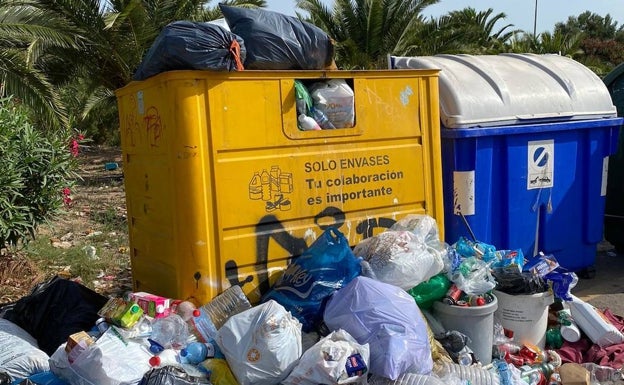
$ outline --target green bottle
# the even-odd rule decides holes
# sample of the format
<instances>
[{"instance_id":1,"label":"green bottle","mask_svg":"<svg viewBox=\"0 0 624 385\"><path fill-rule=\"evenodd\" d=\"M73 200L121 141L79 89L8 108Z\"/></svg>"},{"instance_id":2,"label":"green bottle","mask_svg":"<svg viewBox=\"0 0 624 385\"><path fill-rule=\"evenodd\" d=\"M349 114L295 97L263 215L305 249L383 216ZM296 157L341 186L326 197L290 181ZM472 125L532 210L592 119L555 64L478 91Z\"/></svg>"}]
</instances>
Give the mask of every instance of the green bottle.
<instances>
[{"instance_id":1,"label":"green bottle","mask_svg":"<svg viewBox=\"0 0 624 385\"><path fill-rule=\"evenodd\" d=\"M450 281L447 277L445 273L441 273L432 277L427 281L421 283L407 291L415 300L419 308L427 310L432 308L434 302L439 300L445 296L451 285Z\"/></svg>"}]
</instances>

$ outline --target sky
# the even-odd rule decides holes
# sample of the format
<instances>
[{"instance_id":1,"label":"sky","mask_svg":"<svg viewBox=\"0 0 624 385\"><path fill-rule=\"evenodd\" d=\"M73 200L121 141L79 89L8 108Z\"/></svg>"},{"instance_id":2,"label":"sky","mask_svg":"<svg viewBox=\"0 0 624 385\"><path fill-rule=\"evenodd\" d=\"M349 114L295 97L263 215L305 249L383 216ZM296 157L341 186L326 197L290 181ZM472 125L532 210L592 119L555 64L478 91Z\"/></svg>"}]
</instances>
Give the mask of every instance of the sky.
<instances>
[{"instance_id":1,"label":"sky","mask_svg":"<svg viewBox=\"0 0 624 385\"><path fill-rule=\"evenodd\" d=\"M608 14L618 23L618 27L624 24L624 6L621 0L441 0L438 4L427 7L423 13L426 16L438 17L450 11L471 7L479 11L484 11L490 8L494 9L494 14L505 13L507 17L496 25L501 27L507 24L513 24L515 29L521 29L532 33L534 29L536 2L537 6L536 33L547 31L552 32L556 23L567 21L569 16L577 16L585 11L589 11L604 17ZM268 9L289 15L295 15L295 8L296 0L266 0ZM323 0L329 6L333 5L333 0Z\"/></svg>"}]
</instances>

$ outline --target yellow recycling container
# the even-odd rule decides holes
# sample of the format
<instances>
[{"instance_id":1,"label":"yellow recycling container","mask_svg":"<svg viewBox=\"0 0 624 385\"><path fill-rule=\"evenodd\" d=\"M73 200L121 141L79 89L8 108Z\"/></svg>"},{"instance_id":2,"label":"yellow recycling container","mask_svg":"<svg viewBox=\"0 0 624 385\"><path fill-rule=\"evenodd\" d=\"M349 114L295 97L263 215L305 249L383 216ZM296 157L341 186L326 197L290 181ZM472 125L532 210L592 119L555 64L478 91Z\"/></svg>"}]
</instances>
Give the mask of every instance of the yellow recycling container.
<instances>
[{"instance_id":1,"label":"yellow recycling container","mask_svg":"<svg viewBox=\"0 0 624 385\"><path fill-rule=\"evenodd\" d=\"M354 247L362 239L380 233L406 214L428 214L437 220L443 238L443 211L438 99L438 70L385 70L381 71L245 71L238 72L180 71L165 72L143 81L130 83L116 92L119 110L133 280L134 289L204 304L232 285L240 285L252 303L257 303L292 259L301 254L329 226L336 226ZM295 99L295 80L308 83L342 78L352 88L355 117L354 127L315 131L298 130Z\"/></svg>"}]
</instances>

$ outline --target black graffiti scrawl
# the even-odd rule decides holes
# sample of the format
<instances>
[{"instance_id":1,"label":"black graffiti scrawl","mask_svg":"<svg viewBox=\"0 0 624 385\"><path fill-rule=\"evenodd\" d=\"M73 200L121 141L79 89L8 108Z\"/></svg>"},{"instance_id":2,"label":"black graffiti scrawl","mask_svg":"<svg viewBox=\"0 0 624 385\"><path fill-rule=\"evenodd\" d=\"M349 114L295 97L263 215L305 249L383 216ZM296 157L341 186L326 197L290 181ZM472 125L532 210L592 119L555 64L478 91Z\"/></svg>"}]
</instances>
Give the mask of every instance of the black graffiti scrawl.
<instances>
[{"instance_id":1,"label":"black graffiti scrawl","mask_svg":"<svg viewBox=\"0 0 624 385\"><path fill-rule=\"evenodd\" d=\"M291 256L295 257L301 255L308 247L305 239L291 235L278 218L274 215L269 214L262 217L255 227L256 237L256 256L255 271L258 281L258 289L261 294L266 293L270 288L269 276L267 271L270 252L269 248L271 239ZM322 232L331 226L339 229L345 225L346 215L342 210L336 207L330 206L324 209L314 217L314 223ZM356 233L364 239L373 236L374 229L379 228L388 229L397 221L390 218L381 217L365 219L355 225ZM230 285L238 285L242 287L247 283L252 283L254 279L253 275L248 275L241 281L236 260L228 260L225 264L225 273Z\"/></svg>"}]
</instances>

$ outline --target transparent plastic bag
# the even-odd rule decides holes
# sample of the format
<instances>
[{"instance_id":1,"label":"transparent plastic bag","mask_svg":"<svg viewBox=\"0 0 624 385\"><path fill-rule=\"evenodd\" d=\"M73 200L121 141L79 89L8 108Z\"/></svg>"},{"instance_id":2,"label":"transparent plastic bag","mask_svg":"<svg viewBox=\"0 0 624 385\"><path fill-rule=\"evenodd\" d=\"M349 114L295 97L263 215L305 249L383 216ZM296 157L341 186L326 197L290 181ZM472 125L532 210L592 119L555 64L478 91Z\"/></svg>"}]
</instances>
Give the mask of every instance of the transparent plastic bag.
<instances>
[{"instance_id":1,"label":"transparent plastic bag","mask_svg":"<svg viewBox=\"0 0 624 385\"><path fill-rule=\"evenodd\" d=\"M395 231L387 230L375 236L365 239L355 246L353 251L356 256L361 257L368 262L373 273L378 280L401 287L405 290L409 290L441 272L444 267L443 255L430 248L425 244L419 241L416 235L410 231Z\"/></svg>"}]
</instances>

